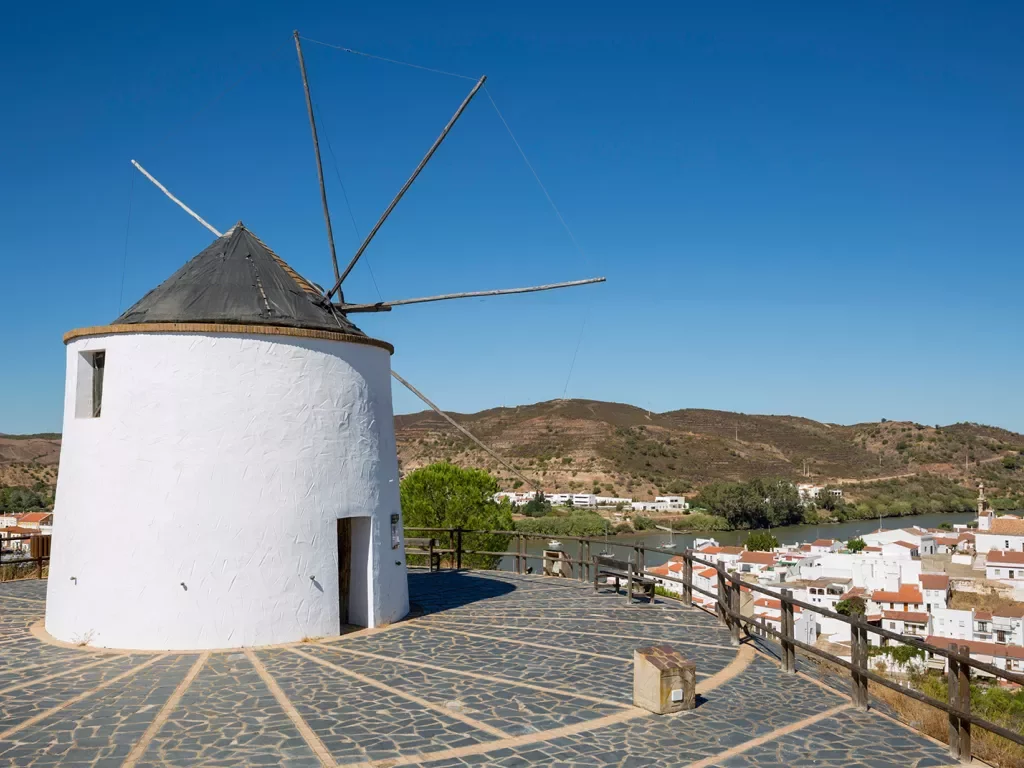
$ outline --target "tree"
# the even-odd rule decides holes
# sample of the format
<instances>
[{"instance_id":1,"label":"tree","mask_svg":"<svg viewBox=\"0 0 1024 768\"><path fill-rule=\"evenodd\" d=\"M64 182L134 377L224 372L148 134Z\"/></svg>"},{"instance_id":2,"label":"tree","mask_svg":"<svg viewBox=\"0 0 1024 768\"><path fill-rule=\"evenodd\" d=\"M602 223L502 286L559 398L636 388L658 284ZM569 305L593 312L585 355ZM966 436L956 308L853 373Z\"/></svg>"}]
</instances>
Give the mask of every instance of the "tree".
<instances>
[{"instance_id":1,"label":"tree","mask_svg":"<svg viewBox=\"0 0 1024 768\"><path fill-rule=\"evenodd\" d=\"M757 551L768 552L773 550L780 545L775 536L765 531L755 531L749 535L746 541L746 547L748 551Z\"/></svg>"},{"instance_id":2,"label":"tree","mask_svg":"<svg viewBox=\"0 0 1024 768\"><path fill-rule=\"evenodd\" d=\"M496 479L483 470L461 468L446 462L441 462L413 471L403 479L400 486L401 502L405 527L460 528L472 530L510 531L513 525L510 506L506 500L499 504L493 499L499 487ZM497 534L463 534L463 547L469 550L506 551L510 536ZM465 555L462 565L471 567L494 568L501 556Z\"/></svg>"},{"instance_id":3,"label":"tree","mask_svg":"<svg viewBox=\"0 0 1024 768\"><path fill-rule=\"evenodd\" d=\"M846 616L852 616L856 615L863 616L866 612L866 604L864 599L860 597L852 597L837 602L835 608L836 612Z\"/></svg>"},{"instance_id":4,"label":"tree","mask_svg":"<svg viewBox=\"0 0 1024 768\"><path fill-rule=\"evenodd\" d=\"M953 530L953 525L947 522L943 522L938 525L938 529L942 530L951 531Z\"/></svg>"},{"instance_id":5,"label":"tree","mask_svg":"<svg viewBox=\"0 0 1024 768\"><path fill-rule=\"evenodd\" d=\"M523 506L521 512L528 517L543 517L551 514L552 505L545 497L542 491L537 491L534 497Z\"/></svg>"},{"instance_id":6,"label":"tree","mask_svg":"<svg viewBox=\"0 0 1024 768\"><path fill-rule=\"evenodd\" d=\"M846 548L851 552L856 553L862 551L866 546L866 542L861 538L855 538L847 541Z\"/></svg>"}]
</instances>

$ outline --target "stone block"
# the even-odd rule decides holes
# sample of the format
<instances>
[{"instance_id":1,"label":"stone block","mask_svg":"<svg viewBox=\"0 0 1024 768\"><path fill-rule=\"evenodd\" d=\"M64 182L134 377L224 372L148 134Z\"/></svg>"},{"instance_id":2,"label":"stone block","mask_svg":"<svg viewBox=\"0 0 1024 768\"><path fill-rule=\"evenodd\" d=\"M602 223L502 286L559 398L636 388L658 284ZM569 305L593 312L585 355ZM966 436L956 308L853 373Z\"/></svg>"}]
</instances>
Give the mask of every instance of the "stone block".
<instances>
[{"instance_id":1,"label":"stone block","mask_svg":"<svg viewBox=\"0 0 1024 768\"><path fill-rule=\"evenodd\" d=\"M634 649L634 682L633 705L658 714L667 714L695 708L696 695L696 674L695 663L686 659L683 655L667 644Z\"/></svg>"}]
</instances>

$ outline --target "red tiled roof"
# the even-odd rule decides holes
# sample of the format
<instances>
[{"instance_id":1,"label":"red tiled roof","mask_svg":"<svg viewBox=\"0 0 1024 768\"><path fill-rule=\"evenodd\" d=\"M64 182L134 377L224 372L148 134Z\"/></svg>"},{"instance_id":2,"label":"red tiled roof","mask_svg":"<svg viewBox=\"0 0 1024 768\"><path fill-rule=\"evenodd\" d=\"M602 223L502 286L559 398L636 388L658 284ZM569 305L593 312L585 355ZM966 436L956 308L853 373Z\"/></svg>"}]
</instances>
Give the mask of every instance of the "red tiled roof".
<instances>
[{"instance_id":1,"label":"red tiled roof","mask_svg":"<svg viewBox=\"0 0 1024 768\"><path fill-rule=\"evenodd\" d=\"M882 590L878 590L873 593L871 597L875 602L910 603L923 603L923 597L921 592L917 585L902 584L897 592L890 592Z\"/></svg>"},{"instance_id":2,"label":"red tiled roof","mask_svg":"<svg viewBox=\"0 0 1024 768\"><path fill-rule=\"evenodd\" d=\"M900 540L893 543L893 544L901 546L905 548L913 550L918 548L918 545L917 545Z\"/></svg>"},{"instance_id":3,"label":"red tiled roof","mask_svg":"<svg viewBox=\"0 0 1024 768\"><path fill-rule=\"evenodd\" d=\"M975 611L975 620L980 621L991 621L992 617L992 613L985 611Z\"/></svg>"},{"instance_id":4,"label":"red tiled roof","mask_svg":"<svg viewBox=\"0 0 1024 768\"><path fill-rule=\"evenodd\" d=\"M929 616L928 612L911 612L891 611L883 610L882 615L883 619L896 620L918 624L927 624Z\"/></svg>"},{"instance_id":5,"label":"red tiled roof","mask_svg":"<svg viewBox=\"0 0 1024 768\"><path fill-rule=\"evenodd\" d=\"M861 551L868 552L882 552L882 548L875 546L865 546Z\"/></svg>"},{"instance_id":6,"label":"red tiled roof","mask_svg":"<svg viewBox=\"0 0 1024 768\"><path fill-rule=\"evenodd\" d=\"M0 528L0 533L5 533L13 535L37 535L41 532L37 529L31 528L25 528L17 526Z\"/></svg>"},{"instance_id":7,"label":"red tiled roof","mask_svg":"<svg viewBox=\"0 0 1024 768\"><path fill-rule=\"evenodd\" d=\"M1005 517L998 517L993 519L990 525L989 533L1007 535L1024 536L1024 519L1008 519Z\"/></svg>"},{"instance_id":8,"label":"red tiled roof","mask_svg":"<svg viewBox=\"0 0 1024 768\"><path fill-rule=\"evenodd\" d=\"M820 547L831 547L835 542L831 539L818 539L813 542L811 546Z\"/></svg>"},{"instance_id":9,"label":"red tiled roof","mask_svg":"<svg viewBox=\"0 0 1024 768\"><path fill-rule=\"evenodd\" d=\"M1019 565L1024 566L1024 552L1020 552L999 550L990 550L987 554L986 561L986 565Z\"/></svg>"},{"instance_id":10,"label":"red tiled roof","mask_svg":"<svg viewBox=\"0 0 1024 768\"><path fill-rule=\"evenodd\" d=\"M777 559L775 553L771 552L758 552L744 551L737 562L741 563L745 563L765 565L774 565Z\"/></svg>"},{"instance_id":11,"label":"red tiled roof","mask_svg":"<svg viewBox=\"0 0 1024 768\"><path fill-rule=\"evenodd\" d=\"M968 645L971 655L984 655L1024 659L1024 646L1006 645L981 641L967 640L956 640L956 645ZM925 639L926 643L946 649L951 642L951 638L938 636L929 636Z\"/></svg>"},{"instance_id":12,"label":"red tiled roof","mask_svg":"<svg viewBox=\"0 0 1024 768\"><path fill-rule=\"evenodd\" d=\"M701 570L694 573L705 578L711 578L717 575L716 569L712 568L705 568Z\"/></svg>"},{"instance_id":13,"label":"red tiled roof","mask_svg":"<svg viewBox=\"0 0 1024 768\"><path fill-rule=\"evenodd\" d=\"M850 589L841 596L841 599L848 599L854 597L863 597L865 594L865 588L855 587Z\"/></svg>"},{"instance_id":14,"label":"red tiled roof","mask_svg":"<svg viewBox=\"0 0 1024 768\"><path fill-rule=\"evenodd\" d=\"M942 574L920 574L920 581L922 589L933 590L946 590L949 586L949 579L948 575Z\"/></svg>"},{"instance_id":15,"label":"red tiled roof","mask_svg":"<svg viewBox=\"0 0 1024 768\"><path fill-rule=\"evenodd\" d=\"M52 513L46 512L28 512L30 513L25 513L17 517L18 522L19 524L26 523L35 523L39 524L48 518L52 517Z\"/></svg>"}]
</instances>

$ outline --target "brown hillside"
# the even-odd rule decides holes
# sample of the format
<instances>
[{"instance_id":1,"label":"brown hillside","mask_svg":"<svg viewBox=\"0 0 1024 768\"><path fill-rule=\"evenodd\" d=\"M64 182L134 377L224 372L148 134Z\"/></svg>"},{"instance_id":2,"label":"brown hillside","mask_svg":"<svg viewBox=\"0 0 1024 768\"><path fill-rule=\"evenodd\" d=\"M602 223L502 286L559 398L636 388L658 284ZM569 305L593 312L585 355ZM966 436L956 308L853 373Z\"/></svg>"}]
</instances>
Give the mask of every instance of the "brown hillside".
<instances>
[{"instance_id":1,"label":"brown hillside","mask_svg":"<svg viewBox=\"0 0 1024 768\"><path fill-rule=\"evenodd\" d=\"M1024 470L1003 469L1002 457L1024 449L1024 436L1001 429L965 423L939 428L904 422L871 423L846 426L822 423L799 417L754 415L697 409L652 413L630 405L583 400L566 400L509 408L492 409L473 414L452 414L460 423L549 489L593 491L645 497L658 493L682 492L712 480L742 480L771 474L797 480L805 478L817 482L861 481L922 473L938 474L972 485L979 476L997 493L1020 489ZM500 477L507 488L515 485L515 477L430 411L395 417L400 461L404 472L443 458L464 465L485 467Z\"/></svg>"},{"instance_id":2,"label":"brown hillside","mask_svg":"<svg viewBox=\"0 0 1024 768\"><path fill-rule=\"evenodd\" d=\"M1004 465L1004 457L1013 457L1024 448L1024 436L998 428L965 423L942 427L890 421L842 426L789 416L754 415L698 409L653 413L630 405L587 400L558 400L510 408L495 408L471 414L452 413L454 418L547 489L590 491L646 498L656 494L685 492L713 480L743 480L758 476L779 476L798 481L853 483L927 473L940 475L970 486L982 480L993 495L1024 492L1024 457L1019 468ZM400 465L404 473L442 458L463 465L485 468L497 475L506 489L516 486L516 478L430 410L395 417ZM30 485L40 479L52 483L59 457L59 435L11 436L0 435L0 485Z\"/></svg>"}]
</instances>

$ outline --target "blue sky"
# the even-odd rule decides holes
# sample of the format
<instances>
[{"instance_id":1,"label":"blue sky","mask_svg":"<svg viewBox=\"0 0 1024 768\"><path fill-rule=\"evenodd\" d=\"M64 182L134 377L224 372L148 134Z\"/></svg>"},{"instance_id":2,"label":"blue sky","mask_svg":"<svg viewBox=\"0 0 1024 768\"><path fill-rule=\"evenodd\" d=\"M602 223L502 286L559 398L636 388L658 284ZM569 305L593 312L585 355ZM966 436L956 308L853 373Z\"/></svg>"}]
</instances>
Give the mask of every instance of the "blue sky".
<instances>
[{"instance_id":1,"label":"blue sky","mask_svg":"<svg viewBox=\"0 0 1024 768\"><path fill-rule=\"evenodd\" d=\"M628 402L656 410L696 407L798 415L844 423L885 418L937 423L980 421L1024 431L1021 286L1024 275L1024 90L1023 8L1013 3L714 4L646 3L267 4L21 4L0 31L0 260L5 306L1 323L0 432L58 430L61 422L65 330L108 322L207 244L211 237L143 179L128 164L133 157L221 230L241 219L300 271L323 284L331 274L302 92L290 33L297 27L305 36L452 72L489 76L488 87L580 244L576 250L485 97L477 99L370 247L345 287L348 300L370 300L386 299L607 275L605 285L553 293L412 307L358 319L365 331L396 344L393 366L448 410L463 411L562 397L577 341L582 339L566 395ZM384 63L306 43L306 57L324 134L321 139L339 253L350 255L472 85L468 81ZM396 389L395 411L419 410L418 400ZM353 228L337 177L352 202Z\"/></svg>"}]
</instances>

